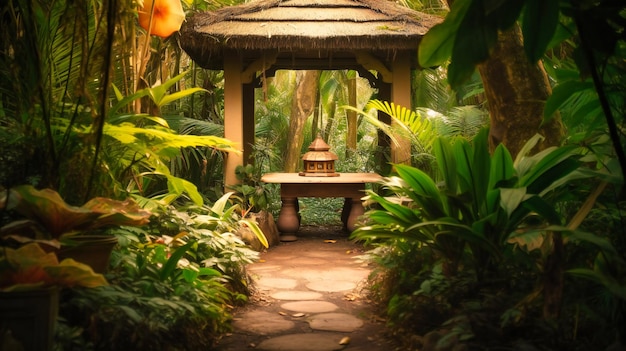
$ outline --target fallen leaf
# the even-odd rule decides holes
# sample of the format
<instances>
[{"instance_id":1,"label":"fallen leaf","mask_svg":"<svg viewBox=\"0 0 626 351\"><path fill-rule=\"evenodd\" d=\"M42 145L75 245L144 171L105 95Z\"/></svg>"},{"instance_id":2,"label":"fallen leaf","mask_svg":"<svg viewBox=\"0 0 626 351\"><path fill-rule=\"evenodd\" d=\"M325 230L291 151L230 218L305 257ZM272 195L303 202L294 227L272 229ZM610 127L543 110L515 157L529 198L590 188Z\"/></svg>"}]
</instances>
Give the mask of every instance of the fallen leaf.
<instances>
[{"instance_id":1,"label":"fallen leaf","mask_svg":"<svg viewBox=\"0 0 626 351\"><path fill-rule=\"evenodd\" d=\"M351 301L355 301L358 297L358 295L352 293L348 293L344 295L343 300Z\"/></svg>"},{"instance_id":2,"label":"fallen leaf","mask_svg":"<svg viewBox=\"0 0 626 351\"><path fill-rule=\"evenodd\" d=\"M345 345L349 344L351 340L350 337L346 337L348 336L344 337L340 340L339 344L341 345Z\"/></svg>"}]
</instances>

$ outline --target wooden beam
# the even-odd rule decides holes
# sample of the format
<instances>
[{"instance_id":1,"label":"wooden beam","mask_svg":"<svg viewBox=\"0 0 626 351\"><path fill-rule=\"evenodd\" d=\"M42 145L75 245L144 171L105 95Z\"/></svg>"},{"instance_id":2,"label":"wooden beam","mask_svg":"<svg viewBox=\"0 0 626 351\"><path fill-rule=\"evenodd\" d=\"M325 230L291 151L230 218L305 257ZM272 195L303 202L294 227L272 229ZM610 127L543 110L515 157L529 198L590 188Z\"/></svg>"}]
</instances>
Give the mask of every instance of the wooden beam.
<instances>
[{"instance_id":1,"label":"wooden beam","mask_svg":"<svg viewBox=\"0 0 626 351\"><path fill-rule=\"evenodd\" d=\"M373 70L377 71L382 78L382 81L386 83L392 83L394 78L394 73L386 67L384 63L369 53L360 51L354 53L358 64L369 70Z\"/></svg>"},{"instance_id":2,"label":"wooden beam","mask_svg":"<svg viewBox=\"0 0 626 351\"><path fill-rule=\"evenodd\" d=\"M263 56L254 61L249 65L245 69L241 74L242 83L252 83L255 78L257 72L266 70L276 63L278 52L272 52L274 53L263 54Z\"/></svg>"}]
</instances>

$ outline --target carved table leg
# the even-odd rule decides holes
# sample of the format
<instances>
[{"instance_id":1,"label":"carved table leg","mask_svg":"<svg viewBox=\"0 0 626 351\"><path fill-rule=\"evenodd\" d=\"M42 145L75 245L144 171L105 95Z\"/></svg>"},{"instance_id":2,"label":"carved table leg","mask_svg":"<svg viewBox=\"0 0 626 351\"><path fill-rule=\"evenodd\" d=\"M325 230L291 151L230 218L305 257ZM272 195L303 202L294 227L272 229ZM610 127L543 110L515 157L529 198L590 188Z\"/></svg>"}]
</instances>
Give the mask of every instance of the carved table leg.
<instances>
[{"instance_id":1,"label":"carved table leg","mask_svg":"<svg viewBox=\"0 0 626 351\"><path fill-rule=\"evenodd\" d=\"M300 225L299 217L297 209L298 207L298 200L294 197L281 197L282 203L277 222L277 227L280 233L280 240L285 242L290 241L296 241L297 239L296 234L299 229Z\"/></svg>"},{"instance_id":2,"label":"carved table leg","mask_svg":"<svg viewBox=\"0 0 626 351\"><path fill-rule=\"evenodd\" d=\"M343 231L349 232L348 231L348 220L350 213L352 205L352 199L350 198L344 198L344 203L342 209L341 216L341 220L343 224L343 228L342 226Z\"/></svg>"},{"instance_id":3,"label":"carved table leg","mask_svg":"<svg viewBox=\"0 0 626 351\"><path fill-rule=\"evenodd\" d=\"M359 217L364 214L364 208L360 198L353 198L351 199L346 199L346 201L351 200L350 212L345 225L347 230L351 233L356 228L355 224L358 218Z\"/></svg>"}]
</instances>

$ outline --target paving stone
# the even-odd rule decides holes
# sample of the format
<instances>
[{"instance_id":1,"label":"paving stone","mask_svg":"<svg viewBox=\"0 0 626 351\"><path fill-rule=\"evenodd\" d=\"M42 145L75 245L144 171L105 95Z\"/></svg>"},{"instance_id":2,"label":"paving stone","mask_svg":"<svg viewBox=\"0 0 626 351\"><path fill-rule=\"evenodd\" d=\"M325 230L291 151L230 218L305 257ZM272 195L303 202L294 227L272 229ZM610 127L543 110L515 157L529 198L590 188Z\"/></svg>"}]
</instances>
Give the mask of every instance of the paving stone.
<instances>
[{"instance_id":1,"label":"paving stone","mask_svg":"<svg viewBox=\"0 0 626 351\"><path fill-rule=\"evenodd\" d=\"M306 287L309 289L320 292L336 292L353 290L356 286L356 284L352 282L345 281L329 280L318 280L316 281L312 281L306 284Z\"/></svg>"},{"instance_id":2,"label":"paving stone","mask_svg":"<svg viewBox=\"0 0 626 351\"><path fill-rule=\"evenodd\" d=\"M283 268L282 266L278 265L270 264L266 265L261 263L257 263L253 265L248 265L247 270L254 272L260 272L277 271Z\"/></svg>"},{"instance_id":3,"label":"paving stone","mask_svg":"<svg viewBox=\"0 0 626 351\"><path fill-rule=\"evenodd\" d=\"M273 254L271 259L274 260L291 260L296 258L299 257L291 254Z\"/></svg>"},{"instance_id":4,"label":"paving stone","mask_svg":"<svg viewBox=\"0 0 626 351\"><path fill-rule=\"evenodd\" d=\"M312 313L317 313L330 312L338 309L338 306L330 302L324 301L296 301L282 304L281 308L288 310L297 312Z\"/></svg>"},{"instance_id":5,"label":"paving stone","mask_svg":"<svg viewBox=\"0 0 626 351\"><path fill-rule=\"evenodd\" d=\"M297 257L299 258L294 258L290 259L286 262L284 262L288 265L296 266L303 265L328 265L329 261L321 258L309 257Z\"/></svg>"},{"instance_id":6,"label":"paving stone","mask_svg":"<svg viewBox=\"0 0 626 351\"><path fill-rule=\"evenodd\" d=\"M313 300L320 299L323 297L321 293L310 291L306 291L288 290L286 291L280 291L270 294L271 297L278 300Z\"/></svg>"},{"instance_id":7,"label":"paving stone","mask_svg":"<svg viewBox=\"0 0 626 351\"><path fill-rule=\"evenodd\" d=\"M293 328L295 323L289 320L287 320L279 314L262 311L249 311L238 317L238 319L233 322L233 326L238 329L253 333L260 335L269 335L283 332Z\"/></svg>"},{"instance_id":8,"label":"paving stone","mask_svg":"<svg viewBox=\"0 0 626 351\"><path fill-rule=\"evenodd\" d=\"M287 276L311 281L316 280L342 280L354 282L359 282L367 278L370 273L368 270L356 268L340 267L308 267L306 268L291 268L282 270L280 274Z\"/></svg>"},{"instance_id":9,"label":"paving stone","mask_svg":"<svg viewBox=\"0 0 626 351\"><path fill-rule=\"evenodd\" d=\"M345 346L338 344L343 337L343 335L334 333L302 333L300 334L291 334L272 338L262 341L256 348L257 350L272 351L333 351L342 350Z\"/></svg>"},{"instance_id":10,"label":"paving stone","mask_svg":"<svg viewBox=\"0 0 626 351\"><path fill-rule=\"evenodd\" d=\"M351 332L363 326L363 321L349 314L341 313L322 313L310 317L308 320L311 328L316 330L320 330L340 332Z\"/></svg>"},{"instance_id":11,"label":"paving stone","mask_svg":"<svg viewBox=\"0 0 626 351\"><path fill-rule=\"evenodd\" d=\"M281 278L261 277L260 279L256 280L257 284L263 287L266 287L280 289L294 289L297 285L297 281L293 279Z\"/></svg>"}]
</instances>

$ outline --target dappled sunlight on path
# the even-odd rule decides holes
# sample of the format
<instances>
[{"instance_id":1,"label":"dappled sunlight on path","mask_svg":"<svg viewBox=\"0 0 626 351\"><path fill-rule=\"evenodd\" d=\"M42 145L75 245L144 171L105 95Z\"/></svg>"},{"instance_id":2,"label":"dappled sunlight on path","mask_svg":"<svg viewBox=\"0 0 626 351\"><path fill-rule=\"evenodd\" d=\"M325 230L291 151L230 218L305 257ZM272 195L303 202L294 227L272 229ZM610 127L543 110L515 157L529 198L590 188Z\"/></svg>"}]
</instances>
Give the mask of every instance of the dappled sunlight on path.
<instances>
[{"instance_id":1,"label":"dappled sunlight on path","mask_svg":"<svg viewBox=\"0 0 626 351\"><path fill-rule=\"evenodd\" d=\"M299 241L284 243L261 254L261 260L249 266L248 271L255 284L255 291L249 304L236 310L234 314L233 333L221 339L218 351L254 350L317 351L335 350L362 351L394 350L393 346L384 335L386 331L384 321L377 317L367 299L366 280L372 268L356 258L364 252L362 245L349 241L339 227L304 227L299 234Z\"/></svg>"}]
</instances>

